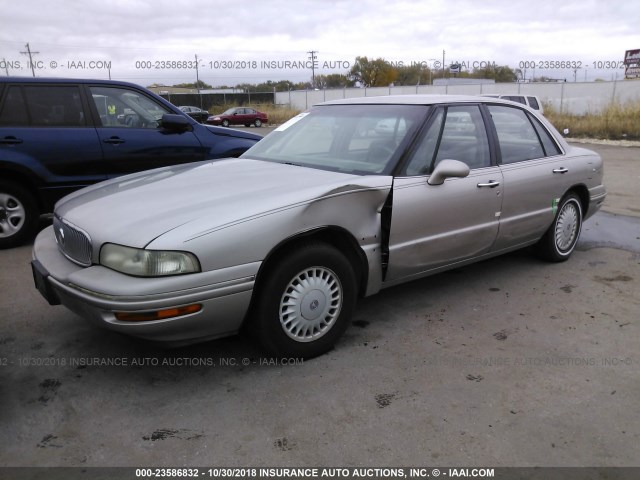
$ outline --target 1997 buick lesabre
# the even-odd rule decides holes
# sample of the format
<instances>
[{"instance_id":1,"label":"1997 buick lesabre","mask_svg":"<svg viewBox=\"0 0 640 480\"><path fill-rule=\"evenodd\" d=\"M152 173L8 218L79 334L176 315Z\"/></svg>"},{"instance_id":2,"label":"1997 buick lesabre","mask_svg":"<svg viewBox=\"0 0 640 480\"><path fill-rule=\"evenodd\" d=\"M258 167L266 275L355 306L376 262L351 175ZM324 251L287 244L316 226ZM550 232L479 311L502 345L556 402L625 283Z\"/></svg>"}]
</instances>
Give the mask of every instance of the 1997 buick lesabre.
<instances>
[{"instance_id":1,"label":"1997 buick lesabre","mask_svg":"<svg viewBox=\"0 0 640 480\"><path fill-rule=\"evenodd\" d=\"M384 288L532 245L549 261L565 261L575 248L583 220L597 212L605 198L602 160L596 153L568 145L546 119L524 106L488 97L429 96L395 96L344 100L320 104L285 123L240 157L158 169L114 179L71 194L56 205L53 225L39 234L34 246L32 265L36 284L50 304L62 303L77 314L121 333L173 344L197 342L234 334L243 327L255 333L267 350L277 355L311 357L331 349L347 327L358 297L371 295Z\"/></svg>"}]
</instances>

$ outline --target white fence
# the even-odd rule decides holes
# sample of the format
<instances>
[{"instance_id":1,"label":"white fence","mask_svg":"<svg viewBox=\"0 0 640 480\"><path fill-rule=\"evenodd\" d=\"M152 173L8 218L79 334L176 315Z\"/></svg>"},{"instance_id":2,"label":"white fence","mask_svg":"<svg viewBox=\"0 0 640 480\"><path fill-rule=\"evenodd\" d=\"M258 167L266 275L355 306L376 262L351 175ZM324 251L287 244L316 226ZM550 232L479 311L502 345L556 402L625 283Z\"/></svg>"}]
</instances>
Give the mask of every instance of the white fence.
<instances>
[{"instance_id":1,"label":"white fence","mask_svg":"<svg viewBox=\"0 0 640 480\"><path fill-rule=\"evenodd\" d=\"M556 110L576 114L596 113L612 103L624 104L629 102L640 101L640 79L608 82L516 83L483 84L479 85L413 86L362 88L353 88L280 92L275 93L275 104L288 105L295 109L305 110L315 104L331 100L347 98L415 94L459 94L468 95L491 94L525 94L538 96L543 102L551 104Z\"/></svg>"}]
</instances>

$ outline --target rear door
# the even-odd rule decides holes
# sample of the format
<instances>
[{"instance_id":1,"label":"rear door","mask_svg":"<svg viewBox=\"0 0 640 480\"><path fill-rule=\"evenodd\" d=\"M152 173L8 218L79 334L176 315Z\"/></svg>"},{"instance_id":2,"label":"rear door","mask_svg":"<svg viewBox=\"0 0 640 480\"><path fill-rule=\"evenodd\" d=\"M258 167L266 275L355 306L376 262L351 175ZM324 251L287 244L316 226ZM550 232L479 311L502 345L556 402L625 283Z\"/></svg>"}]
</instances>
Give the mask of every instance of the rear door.
<instances>
[{"instance_id":1,"label":"rear door","mask_svg":"<svg viewBox=\"0 0 640 480\"><path fill-rule=\"evenodd\" d=\"M389 238L389 264L385 282L396 282L421 275L432 270L482 255L490 250L497 236L502 199L502 174L499 167L492 164L490 145L479 105L454 105L438 108L432 117L431 122L400 176L394 179L392 214ZM447 178L442 185L429 185L427 181L435 166L444 159L458 160L468 165L471 173L465 178Z\"/></svg>"},{"instance_id":2,"label":"rear door","mask_svg":"<svg viewBox=\"0 0 640 480\"><path fill-rule=\"evenodd\" d=\"M578 173L577 167L570 163L556 142L541 122L532 115L517 106L495 105L488 105L487 108L495 128L497 143L499 147L497 153L504 181L504 197L501 218L500 234L494 249L499 250L530 242L540 237L552 222L555 214L555 207L569 187L574 173Z\"/></svg>"},{"instance_id":3,"label":"rear door","mask_svg":"<svg viewBox=\"0 0 640 480\"><path fill-rule=\"evenodd\" d=\"M11 84L6 87L1 104L0 117L0 162L12 163L15 168L23 168L35 174L41 183L40 192L48 205L64 195L81 187L106 179L105 173L102 168L102 151L96 130L91 122L88 105L82 96L80 86L72 84L39 84Z\"/></svg>"},{"instance_id":4,"label":"rear door","mask_svg":"<svg viewBox=\"0 0 640 480\"><path fill-rule=\"evenodd\" d=\"M193 131L169 131L159 126L162 115L173 112L140 91L119 86L89 86L97 127L97 131L103 151L105 163L105 171L108 177L113 177L134 172L165 166L192 162L204 159L207 150L201 144Z\"/></svg>"},{"instance_id":5,"label":"rear door","mask_svg":"<svg viewBox=\"0 0 640 480\"><path fill-rule=\"evenodd\" d=\"M233 122L234 124L243 125L250 123L251 123L251 120L248 113L249 109L243 108L239 108L234 116Z\"/></svg>"}]
</instances>

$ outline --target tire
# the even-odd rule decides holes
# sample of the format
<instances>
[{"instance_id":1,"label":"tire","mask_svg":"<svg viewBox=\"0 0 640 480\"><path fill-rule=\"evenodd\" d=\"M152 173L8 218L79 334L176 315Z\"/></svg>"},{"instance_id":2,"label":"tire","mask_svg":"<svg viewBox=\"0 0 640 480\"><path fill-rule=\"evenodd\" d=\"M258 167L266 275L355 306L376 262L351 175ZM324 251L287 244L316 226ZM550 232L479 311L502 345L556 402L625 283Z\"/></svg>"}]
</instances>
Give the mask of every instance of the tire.
<instances>
[{"instance_id":1,"label":"tire","mask_svg":"<svg viewBox=\"0 0 640 480\"><path fill-rule=\"evenodd\" d=\"M277 263L267 272L259 287L252 328L264 348L270 353L279 357L312 358L331 350L346 329L355 307L357 292L357 283L353 269L346 257L336 249L324 243L307 243L290 253L277 259Z\"/></svg>"},{"instance_id":2,"label":"tire","mask_svg":"<svg viewBox=\"0 0 640 480\"><path fill-rule=\"evenodd\" d=\"M252 124L244 124L245 127L249 128L251 125Z\"/></svg>"},{"instance_id":3,"label":"tire","mask_svg":"<svg viewBox=\"0 0 640 480\"><path fill-rule=\"evenodd\" d=\"M558 205L558 209L552 224L537 244L537 252L540 257L546 260L554 262L561 262L567 260L571 255L574 250L580 235L582 223L582 205L578 196L572 192L564 196Z\"/></svg>"},{"instance_id":4,"label":"tire","mask_svg":"<svg viewBox=\"0 0 640 480\"><path fill-rule=\"evenodd\" d=\"M32 238L37 228L39 219L39 212L35 198L31 193L20 185L16 185L6 181L0 181L0 249L12 248L19 245Z\"/></svg>"},{"instance_id":5,"label":"tire","mask_svg":"<svg viewBox=\"0 0 640 480\"><path fill-rule=\"evenodd\" d=\"M262 121L260 119L256 119L254 122L254 126L258 128L262 126Z\"/></svg>"},{"instance_id":6,"label":"tire","mask_svg":"<svg viewBox=\"0 0 640 480\"><path fill-rule=\"evenodd\" d=\"M223 119L225 120L222 120L221 125L224 127L229 127L229 123L230 124L228 120L227 119Z\"/></svg>"}]
</instances>

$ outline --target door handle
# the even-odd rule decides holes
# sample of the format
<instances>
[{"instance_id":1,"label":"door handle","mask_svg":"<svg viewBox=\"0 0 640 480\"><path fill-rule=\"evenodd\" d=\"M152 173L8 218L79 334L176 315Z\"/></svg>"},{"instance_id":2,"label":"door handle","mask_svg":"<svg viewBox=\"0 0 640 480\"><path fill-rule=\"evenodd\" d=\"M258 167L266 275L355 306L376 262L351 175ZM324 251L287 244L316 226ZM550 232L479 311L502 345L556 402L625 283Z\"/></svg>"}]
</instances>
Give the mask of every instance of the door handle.
<instances>
[{"instance_id":1,"label":"door handle","mask_svg":"<svg viewBox=\"0 0 640 480\"><path fill-rule=\"evenodd\" d=\"M23 143L23 140L15 137L13 136L7 136L0 140L0 144L12 145L19 144Z\"/></svg>"},{"instance_id":2,"label":"door handle","mask_svg":"<svg viewBox=\"0 0 640 480\"><path fill-rule=\"evenodd\" d=\"M125 140L121 139L122 138L115 136L113 136L108 139L103 140L104 143L112 144L117 145L125 142Z\"/></svg>"},{"instance_id":3,"label":"door handle","mask_svg":"<svg viewBox=\"0 0 640 480\"><path fill-rule=\"evenodd\" d=\"M490 182L486 183L479 183L478 182L477 187L484 188L482 187L494 188L500 185L500 182L495 181L491 180Z\"/></svg>"},{"instance_id":4,"label":"door handle","mask_svg":"<svg viewBox=\"0 0 640 480\"><path fill-rule=\"evenodd\" d=\"M568 172L568 169L563 167L559 167L561 168L554 169L553 172L554 173L558 173L563 174Z\"/></svg>"}]
</instances>

